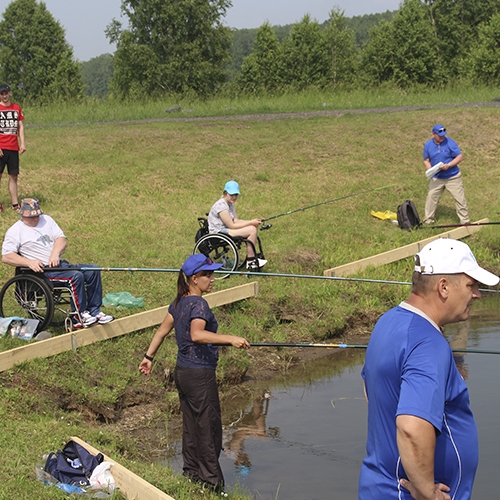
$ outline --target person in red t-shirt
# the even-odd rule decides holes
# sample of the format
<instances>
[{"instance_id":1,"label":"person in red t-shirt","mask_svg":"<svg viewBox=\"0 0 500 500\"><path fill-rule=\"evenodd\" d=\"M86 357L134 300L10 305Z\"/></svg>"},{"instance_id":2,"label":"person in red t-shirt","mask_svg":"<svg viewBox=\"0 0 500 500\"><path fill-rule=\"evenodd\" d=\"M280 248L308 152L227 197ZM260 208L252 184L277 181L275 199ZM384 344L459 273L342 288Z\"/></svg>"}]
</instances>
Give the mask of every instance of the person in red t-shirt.
<instances>
[{"instance_id":1,"label":"person in red t-shirt","mask_svg":"<svg viewBox=\"0 0 500 500\"><path fill-rule=\"evenodd\" d=\"M11 208L14 210L19 210L18 193L19 155L26 151L23 121L24 117L20 106L11 102L11 90L9 85L5 84L0 84L0 181L6 165L9 176L9 183L8 185L12 203ZM0 202L0 212L3 212L3 207Z\"/></svg>"}]
</instances>

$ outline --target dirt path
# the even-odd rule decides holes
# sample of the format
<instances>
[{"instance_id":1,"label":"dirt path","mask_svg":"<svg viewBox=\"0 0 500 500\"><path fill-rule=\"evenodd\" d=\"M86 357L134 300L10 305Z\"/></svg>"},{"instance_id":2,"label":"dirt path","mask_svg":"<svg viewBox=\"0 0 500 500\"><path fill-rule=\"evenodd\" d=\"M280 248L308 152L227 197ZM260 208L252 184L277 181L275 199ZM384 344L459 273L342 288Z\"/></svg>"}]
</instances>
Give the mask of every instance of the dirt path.
<instances>
[{"instance_id":1,"label":"dirt path","mask_svg":"<svg viewBox=\"0 0 500 500\"><path fill-rule=\"evenodd\" d=\"M105 121L81 123L59 124L26 124L27 128L50 127L66 127L96 124L96 125L111 124L143 123L166 122L197 122L220 121L238 121L290 119L297 118L307 118L327 116L339 117L348 114L385 113L424 110L431 109L454 108L487 107L496 107L500 106L500 97L499 101L450 104L429 105L413 106L406 106L374 108L335 110L322 110L306 112L277 113L261 114L242 114L215 116L191 117L187 116L183 117L170 117L130 120ZM192 110L181 110L175 112L190 113ZM324 107L329 107L326 103Z\"/></svg>"}]
</instances>

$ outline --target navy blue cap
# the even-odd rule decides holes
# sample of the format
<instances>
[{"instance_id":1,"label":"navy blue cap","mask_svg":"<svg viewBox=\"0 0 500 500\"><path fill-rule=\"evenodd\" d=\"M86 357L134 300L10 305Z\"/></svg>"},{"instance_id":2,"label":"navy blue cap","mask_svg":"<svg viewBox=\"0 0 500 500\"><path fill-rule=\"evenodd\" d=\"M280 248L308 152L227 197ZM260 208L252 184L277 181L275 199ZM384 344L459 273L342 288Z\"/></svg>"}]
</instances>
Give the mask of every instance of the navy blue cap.
<instances>
[{"instance_id":1,"label":"navy blue cap","mask_svg":"<svg viewBox=\"0 0 500 500\"><path fill-rule=\"evenodd\" d=\"M203 254L194 254L189 256L183 264L181 269L187 277L191 276L201 271L213 271L221 268L223 264L214 263L210 258L208 258Z\"/></svg>"}]
</instances>

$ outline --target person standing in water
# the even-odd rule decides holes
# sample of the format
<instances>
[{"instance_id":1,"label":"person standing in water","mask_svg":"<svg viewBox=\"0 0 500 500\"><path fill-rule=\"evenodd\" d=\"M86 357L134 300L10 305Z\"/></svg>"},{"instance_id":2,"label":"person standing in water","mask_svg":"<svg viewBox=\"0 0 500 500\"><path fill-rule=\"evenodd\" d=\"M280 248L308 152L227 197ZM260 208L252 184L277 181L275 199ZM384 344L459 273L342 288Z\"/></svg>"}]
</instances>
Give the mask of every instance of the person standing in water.
<instances>
[{"instance_id":1,"label":"person standing in water","mask_svg":"<svg viewBox=\"0 0 500 500\"><path fill-rule=\"evenodd\" d=\"M222 444L222 431L221 412L216 377L216 370L218 358L218 345L228 345L241 349L247 349L251 346L245 338L217 333L218 323L208 304L201 294L211 291L214 281L214 271L221 267L202 254L190 255L183 264L178 276L176 298L169 307L167 315L156 332L139 367L142 373L150 375L154 357L165 338L174 328L178 349L177 360L174 372L174 381L178 391L183 418L182 452L183 460L183 474L193 481L198 482L224 496L224 479L219 460Z\"/></svg>"}]
</instances>

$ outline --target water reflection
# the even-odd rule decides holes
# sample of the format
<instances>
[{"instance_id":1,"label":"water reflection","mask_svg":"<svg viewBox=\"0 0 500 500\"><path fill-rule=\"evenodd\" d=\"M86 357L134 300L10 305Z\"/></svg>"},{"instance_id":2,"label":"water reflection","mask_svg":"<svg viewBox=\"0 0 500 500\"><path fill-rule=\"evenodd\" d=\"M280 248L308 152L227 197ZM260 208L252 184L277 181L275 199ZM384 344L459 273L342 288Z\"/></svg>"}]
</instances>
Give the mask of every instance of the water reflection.
<instances>
[{"instance_id":1,"label":"water reflection","mask_svg":"<svg viewBox=\"0 0 500 500\"><path fill-rule=\"evenodd\" d=\"M455 331L447 335L448 340L453 350L466 349L468 344L469 328L469 320L464 322L458 323L453 327ZM465 352L454 352L453 356L458 369L464 379L468 380L468 368L465 360L466 354Z\"/></svg>"},{"instance_id":2,"label":"water reflection","mask_svg":"<svg viewBox=\"0 0 500 500\"><path fill-rule=\"evenodd\" d=\"M266 439L271 435L276 435L276 429L272 430L269 435L266 426L266 416L268 411L271 394L266 390L256 390L254 394L254 400L252 405L249 410L242 412L240 418L225 428L224 437L224 443L226 443L224 450L227 456L233 460L236 473L242 476L248 476L252 465L248 454L245 449L245 442L249 437L256 438Z\"/></svg>"}]
</instances>

